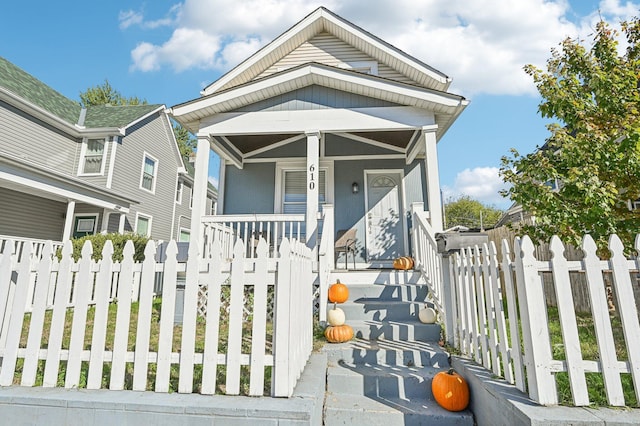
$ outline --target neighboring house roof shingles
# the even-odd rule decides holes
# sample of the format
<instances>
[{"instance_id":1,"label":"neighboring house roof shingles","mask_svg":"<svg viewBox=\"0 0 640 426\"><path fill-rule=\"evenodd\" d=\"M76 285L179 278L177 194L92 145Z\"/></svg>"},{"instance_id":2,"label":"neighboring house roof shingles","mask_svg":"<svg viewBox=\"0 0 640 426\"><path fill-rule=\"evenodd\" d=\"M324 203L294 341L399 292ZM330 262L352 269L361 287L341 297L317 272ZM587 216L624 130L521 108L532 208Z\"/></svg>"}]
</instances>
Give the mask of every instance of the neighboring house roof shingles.
<instances>
[{"instance_id":1,"label":"neighboring house roof shingles","mask_svg":"<svg viewBox=\"0 0 640 426\"><path fill-rule=\"evenodd\" d=\"M61 118L69 123L73 124L77 123L82 108L79 102L72 101L37 79L0 56L0 86L10 91L33 104Z\"/></svg>"},{"instance_id":2,"label":"neighboring house roof shingles","mask_svg":"<svg viewBox=\"0 0 640 426\"><path fill-rule=\"evenodd\" d=\"M72 125L79 124L82 108L81 104L66 97L5 59L0 56L0 87L56 116ZM91 106L87 108L83 124L84 128L98 128L113 127L122 128L163 106L158 104L147 104L145 105L133 105L117 106L107 105Z\"/></svg>"},{"instance_id":3,"label":"neighboring house roof shingles","mask_svg":"<svg viewBox=\"0 0 640 426\"><path fill-rule=\"evenodd\" d=\"M113 127L124 127L141 117L159 108L162 105L152 104L138 105L114 106L110 105L90 106L87 110L84 126L88 128Z\"/></svg>"}]
</instances>

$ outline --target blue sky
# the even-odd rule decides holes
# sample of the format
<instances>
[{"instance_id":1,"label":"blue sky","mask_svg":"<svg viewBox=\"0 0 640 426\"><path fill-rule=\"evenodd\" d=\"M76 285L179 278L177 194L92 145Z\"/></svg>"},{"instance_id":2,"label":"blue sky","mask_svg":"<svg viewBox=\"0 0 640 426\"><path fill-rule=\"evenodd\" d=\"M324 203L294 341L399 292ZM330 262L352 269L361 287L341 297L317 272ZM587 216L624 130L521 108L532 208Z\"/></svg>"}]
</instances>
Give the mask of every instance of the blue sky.
<instances>
[{"instance_id":1,"label":"blue sky","mask_svg":"<svg viewBox=\"0 0 640 426\"><path fill-rule=\"evenodd\" d=\"M524 154L543 144L547 134L545 123L536 112L540 100L531 80L521 69L528 62L543 67L551 49L567 36L588 38L600 16L614 24L638 14L640 3L614 0L369 0L365 9L360 2L341 0L212 0L99 2L61 0L56 2L10 2L4 4L0 20L0 55L68 97L77 100L79 93L108 79L112 86L126 96L135 96L169 107L198 97L200 90L321 5L433 66L453 78L452 91L471 99L471 104L438 145L441 182L445 198L465 194L505 209L511 203L497 196L501 183L497 173L501 159L512 147Z\"/></svg>"}]
</instances>

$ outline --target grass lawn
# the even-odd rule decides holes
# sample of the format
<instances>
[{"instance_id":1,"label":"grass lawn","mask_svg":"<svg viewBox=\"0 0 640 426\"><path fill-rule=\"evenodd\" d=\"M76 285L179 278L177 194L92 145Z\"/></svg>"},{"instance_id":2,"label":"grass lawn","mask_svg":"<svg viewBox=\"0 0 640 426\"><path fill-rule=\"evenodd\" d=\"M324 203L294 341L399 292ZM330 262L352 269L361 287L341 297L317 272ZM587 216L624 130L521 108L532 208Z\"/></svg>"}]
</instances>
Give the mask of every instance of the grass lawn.
<instances>
[{"instance_id":1,"label":"grass lawn","mask_svg":"<svg viewBox=\"0 0 640 426\"><path fill-rule=\"evenodd\" d=\"M592 315L588 313L576 313L578 327L578 331L583 360L599 360L599 355ZM559 319L558 308L548 307L549 328L551 340L553 359L566 360ZM589 398L593 406L607 406L608 404L602 374L598 373L585 373ZM627 360L627 354L622 326L619 317L613 316L611 320L617 357L619 361ZM563 405L573 405L568 373L567 372L556 373L559 403ZM626 405L632 407L638 407L638 402L635 393L631 373L622 373L621 378Z\"/></svg>"},{"instance_id":2,"label":"grass lawn","mask_svg":"<svg viewBox=\"0 0 640 426\"><path fill-rule=\"evenodd\" d=\"M156 298L153 303L149 352L157 352L160 320L161 298ZM109 307L106 341L104 350L109 351L113 349L117 303L111 303ZM138 303L133 303L131 307L131 315L129 326L128 351L134 351L135 346L138 310ZM200 353L204 352L205 319L197 316L195 352ZM218 353L225 353L227 349L228 327L226 320L226 315L222 314L220 324ZM91 349L91 345L95 307L90 307L88 311L84 345L85 350ZM68 350L70 339L73 314L73 309L68 309L66 314L62 348ZM250 353L252 324L250 321L244 321L243 328L242 353ZM226 365L217 365L216 394L225 394ZM51 323L52 311L46 312L41 348L47 348ZM242 365L241 370L241 394L247 395L249 387L249 366ZM153 391L155 386L156 370L156 363L149 363L147 379L147 390ZM170 384L170 392L177 391L179 372L179 365L174 363L171 367ZM193 392L199 392L202 379L202 365L197 363L194 367L194 377ZM181 325L174 325L172 352L180 352ZM272 323L267 323L267 329L265 354L272 354L273 331ZM21 338L20 347L26 347L29 326L31 315L26 313ZM111 362L105 362L103 367L102 388L109 388ZM133 377L133 363L127 363L125 377L125 389L131 389ZM271 372L272 368L267 366L265 370L265 376L264 395L270 395L271 389ZM81 372L79 388L86 388L86 383L89 367L89 362L83 362ZM36 382L36 386L42 385L45 364L45 360L39 360ZM66 361L61 361L59 370L57 386L63 386L66 372ZM19 384L21 379L23 359L19 358L17 363L14 383Z\"/></svg>"}]
</instances>

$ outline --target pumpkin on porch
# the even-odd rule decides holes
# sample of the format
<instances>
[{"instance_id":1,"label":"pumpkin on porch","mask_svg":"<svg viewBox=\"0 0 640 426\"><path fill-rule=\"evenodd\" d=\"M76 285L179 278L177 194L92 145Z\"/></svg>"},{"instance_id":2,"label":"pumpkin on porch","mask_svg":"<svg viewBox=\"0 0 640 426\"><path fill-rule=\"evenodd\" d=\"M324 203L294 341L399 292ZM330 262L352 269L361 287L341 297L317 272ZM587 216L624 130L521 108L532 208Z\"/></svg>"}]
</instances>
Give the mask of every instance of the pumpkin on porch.
<instances>
[{"instance_id":1,"label":"pumpkin on porch","mask_svg":"<svg viewBox=\"0 0 640 426\"><path fill-rule=\"evenodd\" d=\"M353 338L354 334L352 327L346 324L336 326L328 326L325 330L324 334L328 342L333 343L340 343L348 341Z\"/></svg>"},{"instance_id":2,"label":"pumpkin on porch","mask_svg":"<svg viewBox=\"0 0 640 426\"><path fill-rule=\"evenodd\" d=\"M337 282L330 286L328 292L328 298L330 302L335 303L343 303L348 300L349 292L348 287L340 282L339 280L335 280Z\"/></svg>"},{"instance_id":3,"label":"pumpkin on porch","mask_svg":"<svg viewBox=\"0 0 640 426\"><path fill-rule=\"evenodd\" d=\"M437 403L442 407L449 411L462 411L468 406L470 394L468 385L464 378L457 373L451 368L447 372L443 371L436 374L432 381L432 393Z\"/></svg>"},{"instance_id":4,"label":"pumpkin on porch","mask_svg":"<svg viewBox=\"0 0 640 426\"><path fill-rule=\"evenodd\" d=\"M393 261L393 265L394 269L399 270L406 270L413 269L414 265L414 259L408 256L404 256L402 257L397 258Z\"/></svg>"}]
</instances>

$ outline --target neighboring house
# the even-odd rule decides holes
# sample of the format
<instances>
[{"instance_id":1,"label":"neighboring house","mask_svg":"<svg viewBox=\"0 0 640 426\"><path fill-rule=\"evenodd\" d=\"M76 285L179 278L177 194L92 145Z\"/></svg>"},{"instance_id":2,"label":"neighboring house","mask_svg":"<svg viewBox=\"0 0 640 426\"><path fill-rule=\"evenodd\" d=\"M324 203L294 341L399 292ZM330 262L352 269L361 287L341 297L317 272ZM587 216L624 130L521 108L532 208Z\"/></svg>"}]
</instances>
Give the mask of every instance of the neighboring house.
<instances>
[{"instance_id":1,"label":"neighboring house","mask_svg":"<svg viewBox=\"0 0 640 426\"><path fill-rule=\"evenodd\" d=\"M451 81L449 77L327 10L319 8L206 88L201 97L170 108L172 116L198 137L196 167L193 233L201 234L213 222L222 222L229 214L248 222L250 215L265 218L273 214L274 229L278 220L302 222L302 237L311 248L318 244L318 232L327 220L334 221L332 240L340 233L351 230L357 241L357 261L362 264L389 264L390 259L410 252L410 211L413 203L422 203L436 232L443 229L436 145L469 102L464 97L447 92ZM209 153L210 148L221 157L220 180L217 214L222 216L206 217L204 225L199 217L209 215L204 203ZM335 216L318 221L318 212L326 204L334 204Z\"/></svg>"},{"instance_id":2,"label":"neighboring house","mask_svg":"<svg viewBox=\"0 0 640 426\"><path fill-rule=\"evenodd\" d=\"M180 155L169 118L163 105L113 106L94 106L84 109L79 103L69 99L6 60L0 57L0 201L0 236L60 241L73 237L102 232L135 232L157 239L167 240L179 236L178 222L174 219L180 207L176 201L178 182L190 180Z\"/></svg>"},{"instance_id":3,"label":"neighboring house","mask_svg":"<svg viewBox=\"0 0 640 426\"><path fill-rule=\"evenodd\" d=\"M187 173L180 175L177 188L175 201L176 207L174 216L175 230L172 238L179 242L188 242L190 237L191 227L191 219L193 199L194 177L195 170L192 163L196 157L191 157L184 164ZM207 191L207 197L205 209L208 214L215 214L216 208L217 193L213 185L209 183Z\"/></svg>"}]
</instances>

